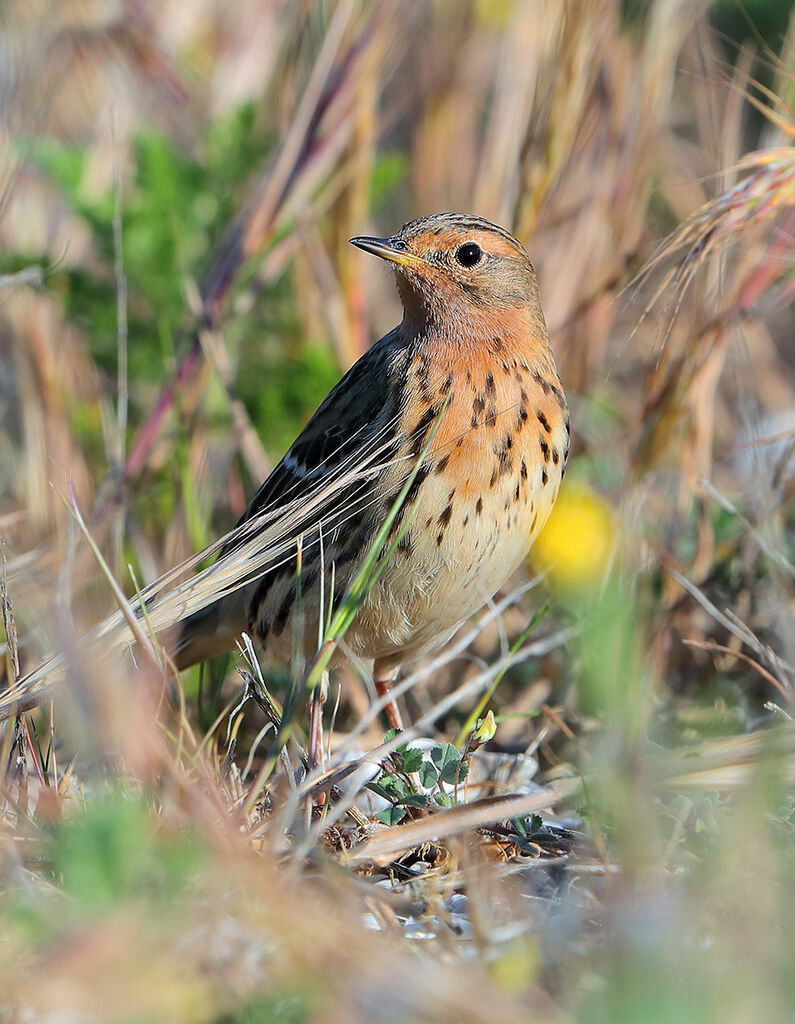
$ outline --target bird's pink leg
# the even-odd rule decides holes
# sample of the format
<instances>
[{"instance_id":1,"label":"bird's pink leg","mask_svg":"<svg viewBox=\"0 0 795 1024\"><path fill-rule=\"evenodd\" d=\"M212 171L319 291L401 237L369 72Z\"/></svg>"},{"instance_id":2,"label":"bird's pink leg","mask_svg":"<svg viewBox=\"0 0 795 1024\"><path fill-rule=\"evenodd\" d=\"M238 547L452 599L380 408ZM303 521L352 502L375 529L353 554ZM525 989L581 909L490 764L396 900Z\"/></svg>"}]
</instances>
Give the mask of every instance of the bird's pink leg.
<instances>
[{"instance_id":1,"label":"bird's pink leg","mask_svg":"<svg viewBox=\"0 0 795 1024\"><path fill-rule=\"evenodd\" d=\"M404 727L401 715L396 702L391 696L391 687L399 672L399 666L390 659L375 659L373 672L375 685L378 696L387 699L385 710L390 727L402 731Z\"/></svg>"}]
</instances>

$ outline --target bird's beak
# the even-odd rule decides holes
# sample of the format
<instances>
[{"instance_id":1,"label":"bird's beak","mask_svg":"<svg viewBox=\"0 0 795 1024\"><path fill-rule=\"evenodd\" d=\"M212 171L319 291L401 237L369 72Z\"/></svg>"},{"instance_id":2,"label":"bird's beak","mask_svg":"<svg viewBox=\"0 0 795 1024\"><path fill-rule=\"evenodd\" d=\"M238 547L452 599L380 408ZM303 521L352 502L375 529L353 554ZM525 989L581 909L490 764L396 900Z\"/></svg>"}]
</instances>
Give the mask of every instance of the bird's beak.
<instances>
[{"instance_id":1,"label":"bird's beak","mask_svg":"<svg viewBox=\"0 0 795 1024\"><path fill-rule=\"evenodd\" d=\"M395 236L388 238L381 238L365 236L359 236L349 239L350 243L367 252L404 267L415 267L426 266L426 262L421 258L409 252L405 242Z\"/></svg>"}]
</instances>

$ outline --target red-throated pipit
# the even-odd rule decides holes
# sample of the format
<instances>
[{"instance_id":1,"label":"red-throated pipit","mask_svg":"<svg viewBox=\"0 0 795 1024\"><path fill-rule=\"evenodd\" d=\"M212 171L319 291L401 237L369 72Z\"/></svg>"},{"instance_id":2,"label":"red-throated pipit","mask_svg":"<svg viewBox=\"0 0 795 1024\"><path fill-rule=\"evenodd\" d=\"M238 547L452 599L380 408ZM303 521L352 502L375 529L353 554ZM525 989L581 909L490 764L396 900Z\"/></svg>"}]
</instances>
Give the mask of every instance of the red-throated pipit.
<instances>
[{"instance_id":1,"label":"red-throated pipit","mask_svg":"<svg viewBox=\"0 0 795 1024\"><path fill-rule=\"evenodd\" d=\"M325 606L338 605L438 418L438 426L402 507L399 518L411 515L409 525L344 639L357 655L374 659L374 676L380 693L386 693L402 662L440 645L503 585L524 558L547 518L558 493L570 442L567 406L549 342L534 270L522 245L504 230L474 216L444 214L412 220L391 238L354 237L351 243L388 261L394 269L404 310L403 321L362 356L331 392L256 495L242 521L268 508L299 501L375 445L389 454L388 464L341 495L338 490L302 529L301 608L303 636L316 645L322 583L334 591L323 595ZM242 630L254 634L275 659L288 659L293 651L297 586L295 559L283 561L255 581L185 621L175 660L181 668L233 647Z\"/></svg>"}]
</instances>

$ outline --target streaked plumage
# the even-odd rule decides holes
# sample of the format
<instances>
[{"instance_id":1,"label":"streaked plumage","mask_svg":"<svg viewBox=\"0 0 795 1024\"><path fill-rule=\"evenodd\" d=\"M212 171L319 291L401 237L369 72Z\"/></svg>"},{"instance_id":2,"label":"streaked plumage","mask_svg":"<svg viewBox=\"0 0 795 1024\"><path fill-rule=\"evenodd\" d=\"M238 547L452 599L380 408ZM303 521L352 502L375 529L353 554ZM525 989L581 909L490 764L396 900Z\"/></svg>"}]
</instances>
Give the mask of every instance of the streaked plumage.
<instances>
[{"instance_id":1,"label":"streaked plumage","mask_svg":"<svg viewBox=\"0 0 795 1024\"><path fill-rule=\"evenodd\" d=\"M551 510L562 478L569 445L568 411L549 343L533 269L522 246L505 231L477 217L444 214L409 222L391 239L353 239L357 245L391 261L405 311L402 323L375 344L337 384L252 501L244 518L306 495L344 462L379 445L393 462L389 467L335 497L321 517L326 585L334 564L334 592L323 597L337 604L395 498L446 400L438 430L400 515L413 514L408 530L347 635L346 643L358 655L375 658L380 679L392 675L401 661L435 648L493 595L520 564ZM242 630L252 631L276 660L289 658L294 644L295 562L291 560L185 622L176 659L182 667L231 647ZM321 572L318 516L304 524L302 583L303 628L308 654L316 647Z\"/></svg>"}]
</instances>

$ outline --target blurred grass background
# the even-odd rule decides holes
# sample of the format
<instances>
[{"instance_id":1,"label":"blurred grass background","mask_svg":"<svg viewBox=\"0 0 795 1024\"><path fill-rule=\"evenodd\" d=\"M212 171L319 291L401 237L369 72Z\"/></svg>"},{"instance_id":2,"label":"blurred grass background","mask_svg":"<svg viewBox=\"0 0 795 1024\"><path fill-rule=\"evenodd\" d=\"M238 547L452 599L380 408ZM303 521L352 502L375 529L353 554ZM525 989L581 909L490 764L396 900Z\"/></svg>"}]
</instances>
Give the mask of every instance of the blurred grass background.
<instances>
[{"instance_id":1,"label":"blurred grass background","mask_svg":"<svg viewBox=\"0 0 795 1024\"><path fill-rule=\"evenodd\" d=\"M795 936L791 702L795 656L792 531L795 520L795 244L795 21L788 1L465 0L172 2L7 0L0 14L0 531L23 672L52 649L68 652L70 693L32 719L25 772L9 725L4 734L0 1014L13 1021L531 1020L601 1022L791 1020ZM186 714L174 722L133 669L110 672L85 657L77 638L114 608L113 597L57 494L72 489L93 535L128 595L226 531L338 376L401 315L390 276L346 243L356 233L389 234L410 217L448 209L478 213L512 229L529 249L572 413L574 441L566 489L533 563L550 577L479 634L470 653L423 680L406 698L415 719L489 663L533 621L545 636L573 625L573 640L509 669L490 702L498 723L492 749L514 754L532 748L544 779L585 772L590 784L569 811L583 850L542 871L488 871L464 838L452 847L454 866L387 895L317 851L301 865L263 824L282 791L240 816L247 792L219 729L202 745L201 734L239 682L228 664L208 684L191 671ZM367 681L347 670L336 729L348 732L368 705ZM442 904L451 886L469 900L468 930L458 936ZM453 739L476 703L469 698L439 718L437 738ZM238 736L243 765L262 721L252 716ZM406 920L420 922L427 940L409 939ZM385 936L363 928L366 908Z\"/></svg>"}]
</instances>

